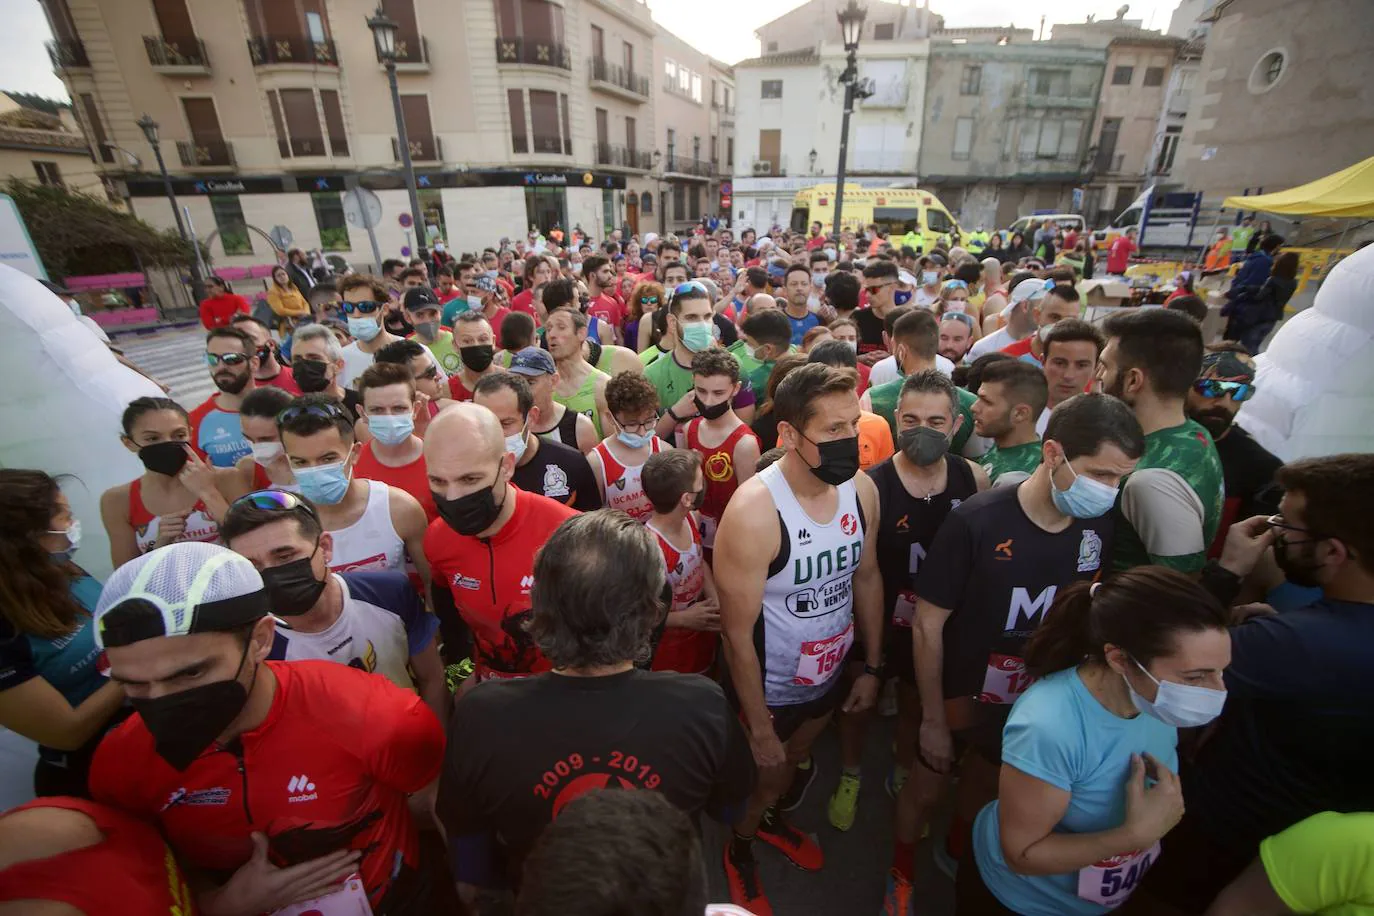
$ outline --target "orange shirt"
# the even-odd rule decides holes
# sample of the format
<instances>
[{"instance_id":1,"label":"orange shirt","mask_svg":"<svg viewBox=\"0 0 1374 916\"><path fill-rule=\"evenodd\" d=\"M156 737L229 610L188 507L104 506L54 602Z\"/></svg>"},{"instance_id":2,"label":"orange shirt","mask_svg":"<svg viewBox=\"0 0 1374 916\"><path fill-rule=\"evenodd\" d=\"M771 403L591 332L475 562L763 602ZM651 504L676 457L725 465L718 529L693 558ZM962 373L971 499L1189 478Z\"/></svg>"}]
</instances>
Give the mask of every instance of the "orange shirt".
<instances>
[{"instance_id":1,"label":"orange shirt","mask_svg":"<svg viewBox=\"0 0 1374 916\"><path fill-rule=\"evenodd\" d=\"M859 452L861 471L875 466L893 455L895 450L892 434L888 422L876 414L862 410L858 423Z\"/></svg>"}]
</instances>

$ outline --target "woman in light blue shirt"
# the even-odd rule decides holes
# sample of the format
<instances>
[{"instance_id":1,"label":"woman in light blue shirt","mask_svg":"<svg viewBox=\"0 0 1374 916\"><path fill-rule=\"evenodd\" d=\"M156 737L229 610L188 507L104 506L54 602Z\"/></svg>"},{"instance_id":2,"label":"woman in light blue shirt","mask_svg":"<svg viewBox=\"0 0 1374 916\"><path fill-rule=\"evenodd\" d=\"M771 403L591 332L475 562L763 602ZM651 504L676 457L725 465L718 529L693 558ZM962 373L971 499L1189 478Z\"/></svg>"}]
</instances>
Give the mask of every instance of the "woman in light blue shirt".
<instances>
[{"instance_id":1,"label":"woman in light blue shirt","mask_svg":"<svg viewBox=\"0 0 1374 916\"><path fill-rule=\"evenodd\" d=\"M1102 583L1077 583L1063 589L1027 648L1027 667L1040 678L1017 702L1005 727L998 801L985 806L975 821L972 849L976 863L963 863L956 893L958 916L986 916L1011 913L1029 916L1097 916L1122 905L1159 854L1158 840L1183 816L1183 799L1177 772L1177 727L1203 725L1220 713L1225 697L1221 673L1231 659L1227 611L1199 585L1181 573L1161 567L1138 567Z\"/></svg>"}]
</instances>

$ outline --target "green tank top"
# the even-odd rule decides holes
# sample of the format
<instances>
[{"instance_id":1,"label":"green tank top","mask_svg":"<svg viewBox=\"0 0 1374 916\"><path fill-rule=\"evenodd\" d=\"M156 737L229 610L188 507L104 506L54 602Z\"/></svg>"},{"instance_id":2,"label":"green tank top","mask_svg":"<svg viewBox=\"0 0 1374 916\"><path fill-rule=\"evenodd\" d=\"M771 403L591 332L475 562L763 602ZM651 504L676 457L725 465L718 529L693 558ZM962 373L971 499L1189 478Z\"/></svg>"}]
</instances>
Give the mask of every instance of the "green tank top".
<instances>
[{"instance_id":1,"label":"green tank top","mask_svg":"<svg viewBox=\"0 0 1374 916\"><path fill-rule=\"evenodd\" d=\"M608 379L607 374L597 369L593 369L576 392L570 396L562 396L555 390L553 399L571 410L588 416L593 422L598 438L604 436L595 397L598 379Z\"/></svg>"},{"instance_id":2,"label":"green tank top","mask_svg":"<svg viewBox=\"0 0 1374 916\"><path fill-rule=\"evenodd\" d=\"M451 331L441 331L433 343L426 343L417 336L412 335L412 337L426 347L446 373L453 374L462 368L461 360Z\"/></svg>"},{"instance_id":3,"label":"green tank top","mask_svg":"<svg viewBox=\"0 0 1374 916\"><path fill-rule=\"evenodd\" d=\"M905 378L900 378L868 389L868 393L872 412L886 420L890 426L895 444L898 436L898 430L895 413L897 404ZM962 449L972 434L974 424L971 408L976 399L974 395L961 388L955 388L958 401L958 414L964 418L951 442L949 450L951 454L961 454Z\"/></svg>"}]
</instances>

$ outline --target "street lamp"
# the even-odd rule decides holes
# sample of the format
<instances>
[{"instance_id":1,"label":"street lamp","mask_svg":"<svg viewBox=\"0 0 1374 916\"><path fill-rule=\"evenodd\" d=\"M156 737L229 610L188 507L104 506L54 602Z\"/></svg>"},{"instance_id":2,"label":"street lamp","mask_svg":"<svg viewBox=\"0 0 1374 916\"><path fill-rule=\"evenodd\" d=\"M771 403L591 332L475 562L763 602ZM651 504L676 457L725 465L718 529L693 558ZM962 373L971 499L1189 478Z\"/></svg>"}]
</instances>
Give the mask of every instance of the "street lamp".
<instances>
[{"instance_id":1,"label":"street lamp","mask_svg":"<svg viewBox=\"0 0 1374 916\"><path fill-rule=\"evenodd\" d=\"M424 261L428 260L427 232L419 203L416 179L408 142L407 130L398 87L396 72L396 41L399 24L387 16L380 4L372 17L365 20L373 35L378 58L383 62L388 76L398 137L397 142L405 176L417 241L417 257Z\"/></svg>"},{"instance_id":2,"label":"street lamp","mask_svg":"<svg viewBox=\"0 0 1374 916\"><path fill-rule=\"evenodd\" d=\"M810 173L814 175L816 170L816 163L818 156L817 152L813 147L808 154Z\"/></svg>"},{"instance_id":3,"label":"street lamp","mask_svg":"<svg viewBox=\"0 0 1374 916\"><path fill-rule=\"evenodd\" d=\"M162 177L165 192L172 209L179 235L195 249L196 260L189 265L192 292L196 305L207 296L197 265L199 258L198 241L190 236L186 228L174 191L173 185L160 149L159 138L159 125L146 112L136 123L143 133L153 152Z\"/></svg>"},{"instance_id":4,"label":"street lamp","mask_svg":"<svg viewBox=\"0 0 1374 916\"><path fill-rule=\"evenodd\" d=\"M849 123L857 93L858 83L857 54L862 27L866 17L866 8L858 4L856 0L849 0L848 5L837 14L841 30L843 44L846 54L846 68L839 79L845 86L845 93L837 171L834 219L834 230L837 235L842 231L842 209L847 156Z\"/></svg>"}]
</instances>

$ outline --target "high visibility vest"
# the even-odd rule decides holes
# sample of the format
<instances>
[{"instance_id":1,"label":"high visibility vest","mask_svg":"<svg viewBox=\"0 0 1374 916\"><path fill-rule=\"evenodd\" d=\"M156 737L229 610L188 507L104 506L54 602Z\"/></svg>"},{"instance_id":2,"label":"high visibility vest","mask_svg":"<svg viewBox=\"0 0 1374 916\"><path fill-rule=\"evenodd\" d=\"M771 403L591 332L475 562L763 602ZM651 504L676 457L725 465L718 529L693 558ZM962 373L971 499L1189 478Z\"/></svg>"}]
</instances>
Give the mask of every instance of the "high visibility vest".
<instances>
[{"instance_id":1,"label":"high visibility vest","mask_svg":"<svg viewBox=\"0 0 1374 916\"><path fill-rule=\"evenodd\" d=\"M986 231L975 231L969 235L968 247L972 253L981 253L989 242L990 236Z\"/></svg>"},{"instance_id":2,"label":"high visibility vest","mask_svg":"<svg viewBox=\"0 0 1374 916\"><path fill-rule=\"evenodd\" d=\"M911 247L919 252L923 252L925 245L924 237L922 233L916 231L912 231L905 234L901 239L902 245Z\"/></svg>"}]
</instances>

